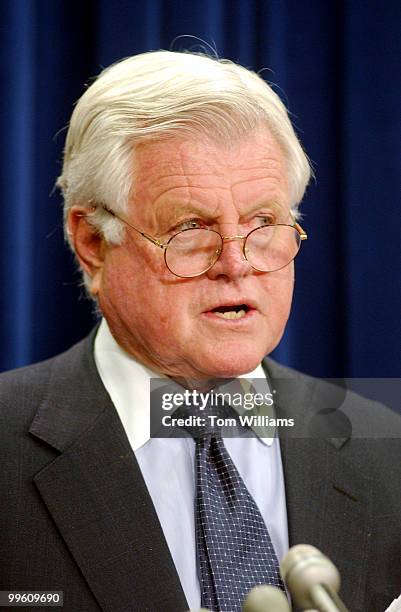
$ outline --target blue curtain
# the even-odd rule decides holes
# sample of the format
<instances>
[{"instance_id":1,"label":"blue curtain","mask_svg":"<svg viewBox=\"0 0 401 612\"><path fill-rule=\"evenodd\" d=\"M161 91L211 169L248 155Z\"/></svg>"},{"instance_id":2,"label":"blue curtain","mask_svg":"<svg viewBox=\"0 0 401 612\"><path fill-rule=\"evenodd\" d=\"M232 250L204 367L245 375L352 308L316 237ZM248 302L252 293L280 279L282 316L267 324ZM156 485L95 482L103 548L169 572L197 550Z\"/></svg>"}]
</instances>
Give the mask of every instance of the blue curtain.
<instances>
[{"instance_id":1,"label":"blue curtain","mask_svg":"<svg viewBox=\"0 0 401 612\"><path fill-rule=\"evenodd\" d=\"M400 341L401 322L400 179L399 163L401 123L399 97L401 78L398 61L401 56L401 5L400 1L359 0L186 0L97 0L75 1L51 0L2 0L0 29L1 128L0 287L0 369L5 370L52 356L85 335L94 323L90 304L84 298L70 252L63 244L61 198L52 188L59 172L65 129L74 101L82 94L85 83L103 67L123 57L151 49L199 49L199 41L182 35L198 36L221 55L263 72L289 106L297 130L314 165L317 179L309 189L303 205L304 225L310 235L297 261L297 279L293 311L284 339L275 353L277 359L298 369L320 376L391 377L401 376Z\"/></svg>"}]
</instances>

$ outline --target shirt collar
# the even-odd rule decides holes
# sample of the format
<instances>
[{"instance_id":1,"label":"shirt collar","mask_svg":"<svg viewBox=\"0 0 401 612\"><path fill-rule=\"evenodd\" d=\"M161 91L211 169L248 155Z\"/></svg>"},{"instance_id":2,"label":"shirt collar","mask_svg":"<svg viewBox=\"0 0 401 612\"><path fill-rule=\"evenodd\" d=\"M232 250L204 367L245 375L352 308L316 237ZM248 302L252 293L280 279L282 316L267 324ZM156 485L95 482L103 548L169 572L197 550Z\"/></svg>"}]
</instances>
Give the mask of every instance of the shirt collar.
<instances>
[{"instance_id":1,"label":"shirt collar","mask_svg":"<svg viewBox=\"0 0 401 612\"><path fill-rule=\"evenodd\" d=\"M150 379L156 377L161 379L161 375L144 366L121 348L112 335L106 320L102 318L95 340L94 351L95 362L102 381L113 402L127 435L132 448L135 452L150 439ZM237 378L258 379L265 379L266 375L260 363L252 372L241 375ZM273 443L273 438L258 438L269 447Z\"/></svg>"}]
</instances>

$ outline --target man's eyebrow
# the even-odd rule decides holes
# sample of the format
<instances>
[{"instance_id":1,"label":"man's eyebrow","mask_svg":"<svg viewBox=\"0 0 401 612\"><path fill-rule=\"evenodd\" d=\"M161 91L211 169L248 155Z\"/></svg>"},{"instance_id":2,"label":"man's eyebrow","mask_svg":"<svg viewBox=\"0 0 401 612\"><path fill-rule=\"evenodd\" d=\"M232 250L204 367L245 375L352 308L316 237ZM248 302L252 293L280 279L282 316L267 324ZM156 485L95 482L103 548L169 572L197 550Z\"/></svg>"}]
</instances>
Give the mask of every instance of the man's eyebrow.
<instances>
[{"instance_id":1,"label":"man's eyebrow","mask_svg":"<svg viewBox=\"0 0 401 612\"><path fill-rule=\"evenodd\" d=\"M247 214L251 214L256 211L262 209L268 209L276 213L278 213L285 212L285 208L275 200L265 200L267 201L262 201L255 204L248 210L247 209Z\"/></svg>"},{"instance_id":2,"label":"man's eyebrow","mask_svg":"<svg viewBox=\"0 0 401 612\"><path fill-rule=\"evenodd\" d=\"M218 218L218 212L215 210L211 210L199 204L191 202L171 202L158 210L156 218L157 218L159 223L164 224L174 223L188 217L197 218L206 218L212 220Z\"/></svg>"},{"instance_id":3,"label":"man's eyebrow","mask_svg":"<svg viewBox=\"0 0 401 612\"><path fill-rule=\"evenodd\" d=\"M207 206L208 205L203 206L199 204L192 202L187 202L185 203L174 203L168 207L170 212L178 214L184 213L187 214L192 214L205 215L214 214L215 210L211 211Z\"/></svg>"},{"instance_id":4,"label":"man's eyebrow","mask_svg":"<svg viewBox=\"0 0 401 612\"><path fill-rule=\"evenodd\" d=\"M205 216L209 217L211 219L217 218L221 215L218 206L213 210L208 209L207 205L203 206L193 202L189 202L183 203L175 202L165 208L164 209L165 214L173 213L177 215L182 214L187 214ZM249 215L260 209L267 209L276 213L280 213L285 212L285 208L275 200L266 200L254 204L249 208L242 211L240 210L241 215Z\"/></svg>"}]
</instances>

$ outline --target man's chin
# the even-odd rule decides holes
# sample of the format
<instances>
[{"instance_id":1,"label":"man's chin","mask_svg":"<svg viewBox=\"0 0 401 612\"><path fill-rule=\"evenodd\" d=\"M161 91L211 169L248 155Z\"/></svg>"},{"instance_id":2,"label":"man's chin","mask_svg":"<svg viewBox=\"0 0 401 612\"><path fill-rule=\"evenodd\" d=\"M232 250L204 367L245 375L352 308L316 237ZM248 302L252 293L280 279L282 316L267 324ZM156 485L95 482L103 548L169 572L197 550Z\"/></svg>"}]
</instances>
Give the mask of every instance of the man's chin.
<instances>
[{"instance_id":1,"label":"man's chin","mask_svg":"<svg viewBox=\"0 0 401 612\"><path fill-rule=\"evenodd\" d=\"M263 352L249 351L244 350L233 353L229 351L222 353L217 351L212 358L204 362L199 364L199 371L204 373L204 378L235 378L241 375L252 372L258 366L265 355Z\"/></svg>"}]
</instances>

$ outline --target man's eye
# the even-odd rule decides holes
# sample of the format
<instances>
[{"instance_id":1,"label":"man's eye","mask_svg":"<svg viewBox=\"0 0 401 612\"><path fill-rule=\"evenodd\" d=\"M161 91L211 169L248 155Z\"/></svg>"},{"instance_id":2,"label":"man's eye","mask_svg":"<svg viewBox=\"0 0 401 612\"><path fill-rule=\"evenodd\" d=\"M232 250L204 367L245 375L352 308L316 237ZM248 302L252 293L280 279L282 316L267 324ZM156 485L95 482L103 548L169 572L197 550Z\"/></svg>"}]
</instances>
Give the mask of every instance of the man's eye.
<instances>
[{"instance_id":1,"label":"man's eye","mask_svg":"<svg viewBox=\"0 0 401 612\"><path fill-rule=\"evenodd\" d=\"M263 215L256 217L254 220L255 226L261 226L272 225L276 223L276 222L275 218L271 215Z\"/></svg>"},{"instance_id":2,"label":"man's eye","mask_svg":"<svg viewBox=\"0 0 401 612\"><path fill-rule=\"evenodd\" d=\"M180 223L174 227L174 231L177 232L189 229L198 229L204 227L204 225L200 220L196 219L189 219L191 220L187 220Z\"/></svg>"}]
</instances>

